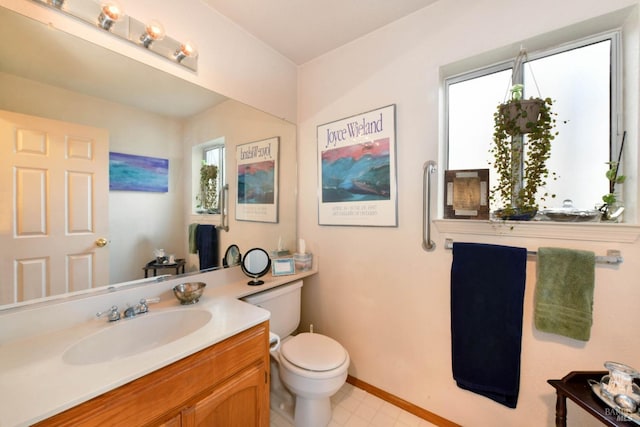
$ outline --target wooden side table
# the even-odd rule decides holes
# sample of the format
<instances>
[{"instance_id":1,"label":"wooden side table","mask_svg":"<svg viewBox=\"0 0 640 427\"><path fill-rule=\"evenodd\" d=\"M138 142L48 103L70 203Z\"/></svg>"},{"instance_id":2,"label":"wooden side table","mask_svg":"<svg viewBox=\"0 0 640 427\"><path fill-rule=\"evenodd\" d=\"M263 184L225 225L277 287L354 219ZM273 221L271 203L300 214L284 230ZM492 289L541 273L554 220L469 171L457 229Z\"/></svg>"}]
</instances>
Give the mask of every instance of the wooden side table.
<instances>
[{"instance_id":1,"label":"wooden side table","mask_svg":"<svg viewBox=\"0 0 640 427\"><path fill-rule=\"evenodd\" d=\"M153 276L157 276L157 270L168 269L175 269L175 274L184 274L185 270L185 266L186 262L185 259L176 259L176 262L173 264L158 264L154 259L148 263L143 267L145 278L149 277L148 276L149 270L153 270Z\"/></svg>"},{"instance_id":2,"label":"wooden side table","mask_svg":"<svg viewBox=\"0 0 640 427\"><path fill-rule=\"evenodd\" d=\"M570 399L605 425L610 426L624 426L628 427L636 424L621 416L614 410L610 408L595 395L588 383L588 379L593 379L600 382L601 377L609 372L606 371L572 371L560 380L556 379L551 379L546 381L555 388L557 394L555 424L558 427L565 427L567 418L566 398Z\"/></svg>"}]
</instances>

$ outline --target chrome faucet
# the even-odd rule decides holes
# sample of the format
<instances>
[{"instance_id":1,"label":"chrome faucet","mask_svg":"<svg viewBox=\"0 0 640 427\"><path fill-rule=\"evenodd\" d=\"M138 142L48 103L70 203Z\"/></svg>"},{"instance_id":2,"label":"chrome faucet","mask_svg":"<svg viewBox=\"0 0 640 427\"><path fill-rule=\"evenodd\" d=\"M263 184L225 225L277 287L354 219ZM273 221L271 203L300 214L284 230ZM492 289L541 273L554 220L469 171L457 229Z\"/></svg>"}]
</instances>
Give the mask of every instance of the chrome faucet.
<instances>
[{"instance_id":1,"label":"chrome faucet","mask_svg":"<svg viewBox=\"0 0 640 427\"><path fill-rule=\"evenodd\" d=\"M123 313L125 318L130 318L140 314L146 313L149 311L148 304L160 302L160 298L154 298L144 299L144 298L139 301L139 303L133 306L127 308Z\"/></svg>"},{"instance_id":2,"label":"chrome faucet","mask_svg":"<svg viewBox=\"0 0 640 427\"><path fill-rule=\"evenodd\" d=\"M102 315L107 315L108 322L112 322L120 320L121 316L117 306L114 305L108 309L101 312L95 313L98 318L104 316Z\"/></svg>"}]
</instances>

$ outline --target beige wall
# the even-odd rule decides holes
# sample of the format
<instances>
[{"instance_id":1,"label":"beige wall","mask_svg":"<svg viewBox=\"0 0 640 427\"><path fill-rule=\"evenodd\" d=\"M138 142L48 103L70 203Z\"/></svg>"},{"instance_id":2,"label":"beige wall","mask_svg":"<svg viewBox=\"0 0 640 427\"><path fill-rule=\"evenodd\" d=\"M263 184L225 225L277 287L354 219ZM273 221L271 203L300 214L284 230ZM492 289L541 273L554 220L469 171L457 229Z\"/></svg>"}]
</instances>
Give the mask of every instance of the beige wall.
<instances>
[{"instance_id":1,"label":"beige wall","mask_svg":"<svg viewBox=\"0 0 640 427\"><path fill-rule=\"evenodd\" d=\"M142 267L154 257L153 250L162 247L169 253L174 253L179 257L183 255L185 229L182 205L183 193L182 125L180 121L115 103L64 90L6 74L0 72L0 109L108 129L109 133L109 151L169 159L169 189L167 193L109 191L109 198L110 282L117 283L144 277Z\"/></svg>"},{"instance_id":2,"label":"beige wall","mask_svg":"<svg viewBox=\"0 0 640 427\"><path fill-rule=\"evenodd\" d=\"M435 252L422 251L422 165L429 159L440 160L441 80L443 70L462 60L493 51L496 60L507 51L514 57L523 41L564 28L627 6L637 6L637 0L583 0L557 1L460 0L442 1L300 67L298 108L300 192L298 217L299 233L320 261L320 273L304 282L302 329L313 323L316 330L328 334L344 344L353 359L349 374L465 426L552 426L556 395L546 379L562 377L571 370L600 370L605 360L617 360L640 368L640 344L636 338L640 314L637 305L640 300L640 247L637 241L627 242L613 234L637 233L637 228L597 231L583 227L562 231L557 238L553 228L530 233L526 227L475 230L472 226L455 230L441 223L434 230ZM621 250L625 260L619 267L597 266L592 339L586 343L535 331L532 317L536 262L528 261L523 327L520 400L515 411L457 387L451 375L450 282L451 251L443 249L445 237L466 241L523 246L534 250L541 245L588 249L602 255L610 248ZM390 104L396 104L398 181L398 228L386 228L318 226L317 212L317 163L316 126ZM637 115L637 49L627 49L629 70L636 70L625 92L628 119ZM624 30L633 47L638 45L637 8L625 13L628 27ZM570 425L600 425L573 406L569 406ZM568 37L599 26L601 20L559 32ZM627 120L628 137L635 147L638 133L637 120ZM637 151L631 147L628 161L637 171Z\"/></svg>"},{"instance_id":3,"label":"beige wall","mask_svg":"<svg viewBox=\"0 0 640 427\"><path fill-rule=\"evenodd\" d=\"M229 100L186 120L184 135L184 159L191 159L193 146L220 139L224 141L226 149L226 174L229 186L228 199L228 223L231 232L219 232L221 257L230 244L237 244L242 254L255 247L260 247L268 251L276 249L280 238L285 248L295 250L296 228L296 197L297 193L296 144L296 126L288 122L233 100ZM235 207L237 188L236 146L258 141L279 136L279 184L278 223L268 223L236 220ZM185 164L185 216L189 223L207 223L220 224L220 216L192 215L192 164Z\"/></svg>"}]
</instances>

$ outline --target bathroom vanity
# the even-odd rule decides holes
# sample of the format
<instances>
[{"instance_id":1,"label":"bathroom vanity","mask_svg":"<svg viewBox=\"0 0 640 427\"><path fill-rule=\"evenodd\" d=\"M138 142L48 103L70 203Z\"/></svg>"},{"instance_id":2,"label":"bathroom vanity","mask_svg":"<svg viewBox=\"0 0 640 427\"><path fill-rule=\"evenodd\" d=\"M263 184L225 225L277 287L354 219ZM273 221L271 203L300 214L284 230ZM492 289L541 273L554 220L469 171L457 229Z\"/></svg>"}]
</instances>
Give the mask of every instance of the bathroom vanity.
<instances>
[{"instance_id":1,"label":"bathroom vanity","mask_svg":"<svg viewBox=\"0 0 640 427\"><path fill-rule=\"evenodd\" d=\"M265 276L265 285L248 287L246 276L236 267L179 278L103 291L92 294L0 311L0 425L4 427L31 426L78 426L87 425L167 426L232 425L269 426L269 311L238 300L239 298L304 278L317 272L315 265L312 270L284 277ZM117 304L121 310L143 298L160 297L160 303L149 305L149 313L109 323L105 318L96 318L95 313ZM208 285L198 304L180 306L170 288L185 281L203 281Z\"/></svg>"},{"instance_id":2,"label":"bathroom vanity","mask_svg":"<svg viewBox=\"0 0 640 427\"><path fill-rule=\"evenodd\" d=\"M171 427L205 425L214 426L218 425L269 426L269 381L268 322L264 322L247 330L154 372L97 397L35 425L48 426L151 425Z\"/></svg>"}]
</instances>

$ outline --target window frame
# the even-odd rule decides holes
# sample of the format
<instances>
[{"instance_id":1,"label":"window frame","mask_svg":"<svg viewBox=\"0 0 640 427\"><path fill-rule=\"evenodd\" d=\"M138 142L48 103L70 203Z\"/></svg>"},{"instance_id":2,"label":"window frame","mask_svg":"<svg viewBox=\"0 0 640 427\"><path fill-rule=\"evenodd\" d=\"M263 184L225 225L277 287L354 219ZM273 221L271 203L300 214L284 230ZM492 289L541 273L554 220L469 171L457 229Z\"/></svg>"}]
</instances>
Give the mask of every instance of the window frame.
<instances>
[{"instance_id":1,"label":"window frame","mask_svg":"<svg viewBox=\"0 0 640 427\"><path fill-rule=\"evenodd\" d=\"M587 46L604 41L610 40L610 82L609 155L609 161L617 161L617 157L620 147L624 127L622 106L623 98L623 87L622 29L616 29L584 37L554 46L527 52L528 59L521 64L520 76L524 76L524 68L531 61ZM444 78L444 124L443 128L444 154L443 161L446 169L448 169L450 155L449 128L450 119L449 114L449 91L451 85L499 72L510 70L514 73L515 59L511 59L463 72ZM623 167L621 163L619 173L623 174ZM507 88L505 93L509 93Z\"/></svg>"}]
</instances>

